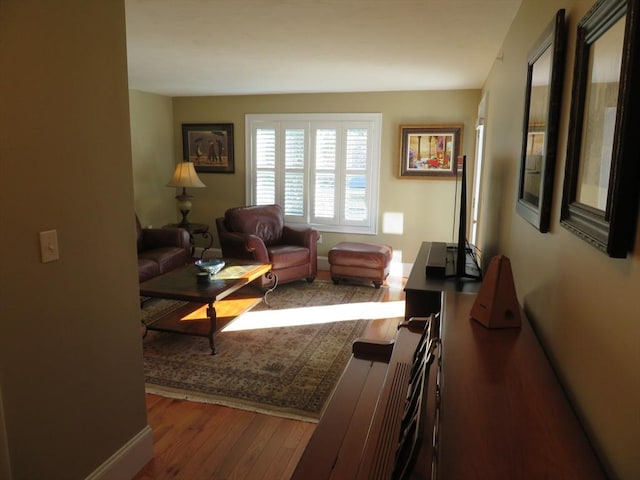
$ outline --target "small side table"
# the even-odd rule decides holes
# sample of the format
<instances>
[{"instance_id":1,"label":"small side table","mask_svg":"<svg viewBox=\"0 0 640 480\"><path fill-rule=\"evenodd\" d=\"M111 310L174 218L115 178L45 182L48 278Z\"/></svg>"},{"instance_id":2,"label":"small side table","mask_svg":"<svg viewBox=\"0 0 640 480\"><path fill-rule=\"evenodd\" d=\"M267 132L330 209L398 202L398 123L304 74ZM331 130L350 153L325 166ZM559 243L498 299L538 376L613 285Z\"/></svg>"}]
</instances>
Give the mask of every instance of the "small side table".
<instances>
[{"instance_id":1,"label":"small side table","mask_svg":"<svg viewBox=\"0 0 640 480\"><path fill-rule=\"evenodd\" d=\"M181 225L176 223L177 224L169 224L162 227L165 228L183 228L188 231L191 248L191 257L193 257L195 250L195 240L194 236L198 235L202 236L205 240L208 240L208 245L204 247L203 252L202 250L201 258L203 257L205 252L212 247L213 241L213 237L209 231L209 225L200 223L189 223L187 227Z\"/></svg>"}]
</instances>

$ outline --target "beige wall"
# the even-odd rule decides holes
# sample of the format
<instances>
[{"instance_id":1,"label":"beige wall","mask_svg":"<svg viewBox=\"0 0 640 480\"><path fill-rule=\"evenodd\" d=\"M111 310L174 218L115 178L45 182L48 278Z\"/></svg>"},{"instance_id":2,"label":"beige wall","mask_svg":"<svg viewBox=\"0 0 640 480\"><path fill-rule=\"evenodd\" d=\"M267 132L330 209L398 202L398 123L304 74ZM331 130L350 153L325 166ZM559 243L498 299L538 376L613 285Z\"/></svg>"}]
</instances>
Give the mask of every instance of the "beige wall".
<instances>
[{"instance_id":1,"label":"beige wall","mask_svg":"<svg viewBox=\"0 0 640 480\"><path fill-rule=\"evenodd\" d=\"M481 244L487 254L503 253L511 258L518 295L538 329L578 411L584 421L614 478L629 479L640 478L640 458L637 453L640 442L640 324L637 319L640 308L640 255L637 248L624 260L611 259L559 225L559 215L564 173L577 23L592 5L593 1L524 0L503 46L503 60L494 64L485 86L489 97L482 225L483 238ZM566 8L569 41L568 45L560 124L558 156L550 233L541 234L515 213L516 187L521 141L527 54L546 25L560 8ZM640 246L640 234L635 244Z\"/></svg>"},{"instance_id":2,"label":"beige wall","mask_svg":"<svg viewBox=\"0 0 640 480\"><path fill-rule=\"evenodd\" d=\"M323 233L323 242L319 247L319 255L325 255L331 246L341 240L375 241L390 244L405 262L412 262L423 240L452 241L453 235L454 202L456 185L454 180L432 179L400 179L399 175L400 124L427 124L464 123L462 152L473 160L475 125L480 94L479 90L457 91L340 94L324 94L173 98L175 129L175 156L181 155L181 123L234 123L236 168L234 174L200 174L201 178L208 188L195 190L194 205L190 219L209 224L215 229L215 218L223 214L226 208L245 204L245 115L249 113L289 113L368 112L383 113L381 142L379 232L377 236ZM399 213L404 218L402 235L384 233L382 220L385 213Z\"/></svg>"},{"instance_id":3,"label":"beige wall","mask_svg":"<svg viewBox=\"0 0 640 480\"><path fill-rule=\"evenodd\" d=\"M397 178L400 123L464 123L464 152L471 158L478 91L189 98L169 99L131 92L132 143L130 142L123 2L4 0L0 4L0 63L5 67L0 78L0 166L2 179L10 179L0 191L0 249L3 253L0 274L0 388L13 478L84 478L146 426L139 328L132 214L133 207L142 209L145 224L174 219L172 191L163 186L181 152L180 124L188 122L233 122L236 127L236 174L202 174L208 188L195 191L193 219L210 223L229 206L244 203L244 113L368 111L383 113L380 214L397 211L404 215L404 236L379 234L374 240L390 243L411 262L422 239L449 240L454 183L440 180L406 180ZM495 64L488 79L487 157L481 246L488 252L501 252L511 257L519 295L542 335L576 405L614 477L629 479L640 476L637 447L640 443L638 366L640 361L638 312L640 308L640 257L637 250L625 260L611 260L558 225L565 155L576 23L594 2L525 0L504 43L504 61ZM570 31L551 233L541 235L515 213L515 191L521 136L526 53L557 8L566 7ZM61 261L43 264L39 260L38 232L55 228L59 234ZM326 234L321 253L342 236ZM138 139L157 137L155 150ZM154 177L147 177L146 165L154 163ZM132 170L130 149L134 148L136 161Z\"/></svg>"},{"instance_id":4,"label":"beige wall","mask_svg":"<svg viewBox=\"0 0 640 480\"><path fill-rule=\"evenodd\" d=\"M174 157L174 141L172 101L169 97L133 90L129 90L129 96L131 127L131 140L135 209L142 225L159 227L167 223L178 221L174 198L176 194L176 189L165 187L173 174L174 166L180 157Z\"/></svg>"},{"instance_id":5,"label":"beige wall","mask_svg":"<svg viewBox=\"0 0 640 480\"><path fill-rule=\"evenodd\" d=\"M135 251L124 10L124 1L78 0L1 0L0 7L0 165L3 184L0 194L0 266L0 386L13 479L83 479L146 427ZM57 229L60 249L60 261L44 264L40 262L39 231Z\"/></svg>"}]
</instances>

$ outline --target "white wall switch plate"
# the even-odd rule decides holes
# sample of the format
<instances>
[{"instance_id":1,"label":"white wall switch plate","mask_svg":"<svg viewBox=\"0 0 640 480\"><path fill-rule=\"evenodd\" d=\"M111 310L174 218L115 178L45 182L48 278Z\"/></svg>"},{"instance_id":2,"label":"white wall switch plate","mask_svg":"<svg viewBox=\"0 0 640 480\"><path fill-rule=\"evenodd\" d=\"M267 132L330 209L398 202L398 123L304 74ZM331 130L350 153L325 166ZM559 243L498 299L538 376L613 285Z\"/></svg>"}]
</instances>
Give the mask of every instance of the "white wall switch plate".
<instances>
[{"instance_id":1,"label":"white wall switch plate","mask_svg":"<svg viewBox=\"0 0 640 480\"><path fill-rule=\"evenodd\" d=\"M57 234L57 230L50 230L48 231L44 231L39 233L40 237L40 241L41 259L42 263L46 263L54 261L59 260L59 250Z\"/></svg>"}]
</instances>

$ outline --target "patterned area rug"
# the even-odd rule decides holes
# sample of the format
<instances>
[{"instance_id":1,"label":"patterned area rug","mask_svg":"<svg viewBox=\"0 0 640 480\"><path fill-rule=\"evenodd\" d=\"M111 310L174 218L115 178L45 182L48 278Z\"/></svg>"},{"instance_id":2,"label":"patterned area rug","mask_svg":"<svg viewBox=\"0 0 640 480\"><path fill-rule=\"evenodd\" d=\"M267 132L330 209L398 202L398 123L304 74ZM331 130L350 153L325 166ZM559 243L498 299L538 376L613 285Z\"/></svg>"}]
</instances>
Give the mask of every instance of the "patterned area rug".
<instances>
[{"instance_id":1,"label":"patterned area rug","mask_svg":"<svg viewBox=\"0 0 640 480\"><path fill-rule=\"evenodd\" d=\"M311 284L299 282L279 286L268 298L271 308L261 302L229 324L215 336L216 355L211 356L206 338L149 331L143 342L147 392L178 398L213 403L306 421L318 420L350 357L352 342L362 334L367 322L362 317L367 308L373 310L385 294L385 287L376 290L370 286L350 285L334 285L329 282L316 281ZM181 302L155 299L148 302L142 309L143 321L158 315L181 314L198 306Z\"/></svg>"}]
</instances>

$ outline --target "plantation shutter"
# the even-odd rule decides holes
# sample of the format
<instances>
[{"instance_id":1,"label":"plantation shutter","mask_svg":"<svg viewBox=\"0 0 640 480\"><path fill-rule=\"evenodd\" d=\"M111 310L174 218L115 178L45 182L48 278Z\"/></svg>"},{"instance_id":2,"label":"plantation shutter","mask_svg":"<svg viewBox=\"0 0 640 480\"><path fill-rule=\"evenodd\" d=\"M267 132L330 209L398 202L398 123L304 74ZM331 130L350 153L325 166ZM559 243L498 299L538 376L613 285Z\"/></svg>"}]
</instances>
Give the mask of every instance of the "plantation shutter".
<instances>
[{"instance_id":1,"label":"plantation shutter","mask_svg":"<svg viewBox=\"0 0 640 480\"><path fill-rule=\"evenodd\" d=\"M256 128L256 143L255 160L256 166L255 183L254 187L255 191L255 204L259 205L276 204L276 129L272 127Z\"/></svg>"},{"instance_id":2,"label":"plantation shutter","mask_svg":"<svg viewBox=\"0 0 640 480\"><path fill-rule=\"evenodd\" d=\"M367 220L368 216L368 208L371 177L367 172L369 164L368 158L369 152L369 129L364 127L351 127L346 129L345 142L345 194L343 216L344 223L359 223Z\"/></svg>"},{"instance_id":3,"label":"plantation shutter","mask_svg":"<svg viewBox=\"0 0 640 480\"><path fill-rule=\"evenodd\" d=\"M285 114L264 115L259 114L246 116L247 150L249 154L247 166L247 204L280 204L284 210L286 223L302 223L314 226L322 231L357 233L377 233L378 180L381 116L377 114Z\"/></svg>"},{"instance_id":4,"label":"plantation shutter","mask_svg":"<svg viewBox=\"0 0 640 480\"><path fill-rule=\"evenodd\" d=\"M306 137L304 128L285 128L284 179L284 209L286 217L297 217L305 221L306 208L305 210L305 176L306 154L305 139Z\"/></svg>"},{"instance_id":5,"label":"plantation shutter","mask_svg":"<svg viewBox=\"0 0 640 480\"><path fill-rule=\"evenodd\" d=\"M313 223L333 223L337 216L337 197L338 193L336 180L338 175L337 156L338 158L338 144L337 142L338 132L336 127L328 127L324 126L314 128L312 133L314 141L314 163L313 186L314 197L312 219Z\"/></svg>"}]
</instances>

